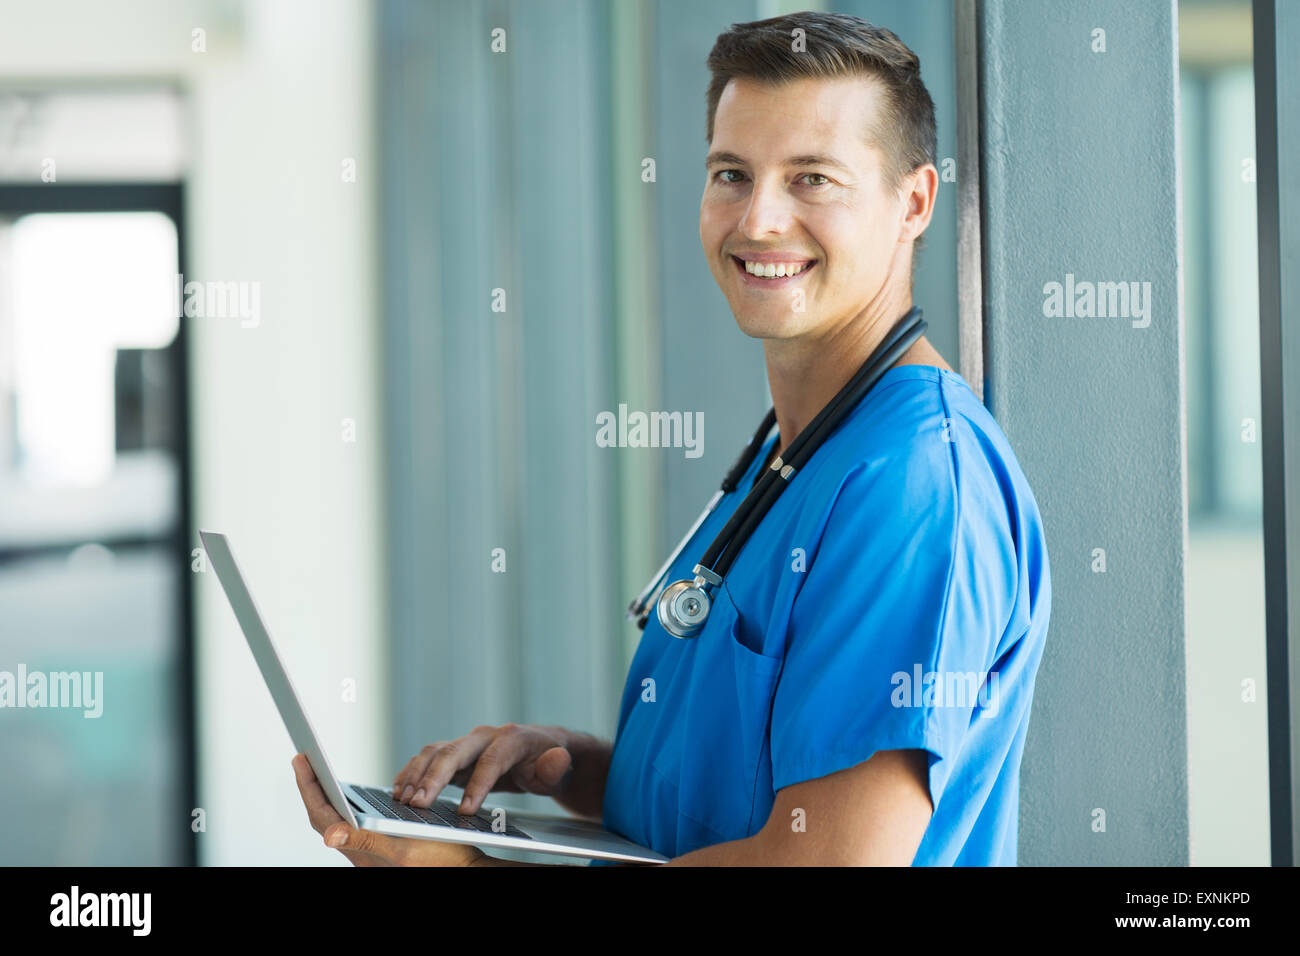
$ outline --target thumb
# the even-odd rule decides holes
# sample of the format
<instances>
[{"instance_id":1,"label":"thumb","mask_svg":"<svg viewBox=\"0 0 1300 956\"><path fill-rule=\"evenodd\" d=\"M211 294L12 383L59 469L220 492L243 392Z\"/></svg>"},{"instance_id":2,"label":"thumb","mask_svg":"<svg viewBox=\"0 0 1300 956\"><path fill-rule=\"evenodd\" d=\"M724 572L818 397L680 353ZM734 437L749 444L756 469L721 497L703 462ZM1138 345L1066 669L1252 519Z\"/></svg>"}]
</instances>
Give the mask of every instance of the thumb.
<instances>
[{"instance_id":1,"label":"thumb","mask_svg":"<svg viewBox=\"0 0 1300 956\"><path fill-rule=\"evenodd\" d=\"M558 789L565 783L572 770L572 756L568 750L561 746L556 746L545 751L537 757L533 767L535 779L542 792L549 792Z\"/></svg>"},{"instance_id":2,"label":"thumb","mask_svg":"<svg viewBox=\"0 0 1300 956\"><path fill-rule=\"evenodd\" d=\"M357 829L344 822L340 822L326 829L323 842L329 847L353 852L368 853L383 857L387 856L390 849L387 837L369 830Z\"/></svg>"}]
</instances>

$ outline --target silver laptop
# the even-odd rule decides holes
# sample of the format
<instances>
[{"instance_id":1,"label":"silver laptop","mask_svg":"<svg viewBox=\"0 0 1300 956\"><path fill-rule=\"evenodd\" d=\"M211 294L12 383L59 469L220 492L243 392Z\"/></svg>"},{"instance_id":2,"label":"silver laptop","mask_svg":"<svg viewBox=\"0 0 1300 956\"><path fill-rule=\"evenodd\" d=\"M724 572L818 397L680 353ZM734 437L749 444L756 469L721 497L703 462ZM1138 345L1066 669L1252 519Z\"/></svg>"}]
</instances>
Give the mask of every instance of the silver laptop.
<instances>
[{"instance_id":1,"label":"silver laptop","mask_svg":"<svg viewBox=\"0 0 1300 956\"><path fill-rule=\"evenodd\" d=\"M485 806L475 815L459 815L456 803L438 799L428 810L393 801L390 787L374 787L343 783L335 777L282 664L235 561L225 534L200 530L201 540L297 751L305 753L332 806L353 826L392 835L624 862L666 863L668 857L629 841L591 822L572 817L511 811L493 815Z\"/></svg>"}]
</instances>

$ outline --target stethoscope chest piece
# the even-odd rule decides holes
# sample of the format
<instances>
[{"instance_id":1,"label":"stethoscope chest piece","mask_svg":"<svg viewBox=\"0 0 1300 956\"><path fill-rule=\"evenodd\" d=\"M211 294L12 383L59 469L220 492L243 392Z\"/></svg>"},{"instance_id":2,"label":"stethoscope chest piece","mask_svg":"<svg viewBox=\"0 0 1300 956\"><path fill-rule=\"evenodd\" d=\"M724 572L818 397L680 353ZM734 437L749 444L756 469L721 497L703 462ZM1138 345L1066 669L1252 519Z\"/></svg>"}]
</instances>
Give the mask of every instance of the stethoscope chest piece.
<instances>
[{"instance_id":1,"label":"stethoscope chest piece","mask_svg":"<svg viewBox=\"0 0 1300 956\"><path fill-rule=\"evenodd\" d=\"M680 580L667 586L660 596L657 609L660 622L665 631L675 637L684 639L696 637L705 626L711 607L711 600L708 589L721 583L721 579L707 568L697 565L693 570L696 576L693 580Z\"/></svg>"}]
</instances>

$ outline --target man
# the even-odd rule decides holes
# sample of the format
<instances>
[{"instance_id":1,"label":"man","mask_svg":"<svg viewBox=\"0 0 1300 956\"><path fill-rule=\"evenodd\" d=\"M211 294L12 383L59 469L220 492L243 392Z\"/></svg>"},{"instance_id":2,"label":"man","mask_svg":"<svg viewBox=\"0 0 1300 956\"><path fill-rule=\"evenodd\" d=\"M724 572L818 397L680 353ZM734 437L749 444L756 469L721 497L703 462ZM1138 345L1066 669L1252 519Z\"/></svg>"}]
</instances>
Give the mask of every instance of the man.
<instances>
[{"instance_id":1,"label":"man","mask_svg":"<svg viewBox=\"0 0 1300 956\"><path fill-rule=\"evenodd\" d=\"M740 551L700 635L675 639L651 615L627 679L615 744L556 727L482 727L418 753L394 779L397 798L427 807L448 783L465 787L462 812L475 812L492 790L549 794L563 807L672 857L672 864L1015 864L1019 768L1050 607L1050 579L1039 510L1003 433L963 380L922 337L906 351L797 474ZM933 108L914 54L891 33L842 14L804 13L734 26L719 38L709 58L707 177L699 214L705 258L743 333L762 339L779 434L770 439L735 491L725 497L669 573L668 581L684 577L761 473L848 382L910 307L914 247L930 221L938 188ZM358 864L504 865L473 847L392 838L350 828L329 808L301 755L294 765L313 825Z\"/></svg>"}]
</instances>

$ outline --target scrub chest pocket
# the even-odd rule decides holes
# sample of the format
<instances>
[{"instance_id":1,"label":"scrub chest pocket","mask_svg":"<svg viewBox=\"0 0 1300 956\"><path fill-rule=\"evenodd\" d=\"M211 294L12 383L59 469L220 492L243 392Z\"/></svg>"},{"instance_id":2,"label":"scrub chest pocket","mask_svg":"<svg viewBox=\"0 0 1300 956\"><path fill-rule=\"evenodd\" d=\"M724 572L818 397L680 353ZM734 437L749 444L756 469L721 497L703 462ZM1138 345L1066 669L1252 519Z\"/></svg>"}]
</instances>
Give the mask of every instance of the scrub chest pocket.
<instances>
[{"instance_id":1,"label":"scrub chest pocket","mask_svg":"<svg viewBox=\"0 0 1300 956\"><path fill-rule=\"evenodd\" d=\"M684 853L702 846L746 837L760 830L766 821L753 819L757 787L770 788L771 772L768 735L773 697L784 660L759 654L744 644L737 610L725 588L720 590L704 630L694 639L681 641L674 673L661 677L661 706L656 735L661 744L652 762L660 806L676 806L677 834L668 843ZM760 805L770 806L770 794L766 794ZM638 701L636 707L652 707L656 704Z\"/></svg>"}]
</instances>

